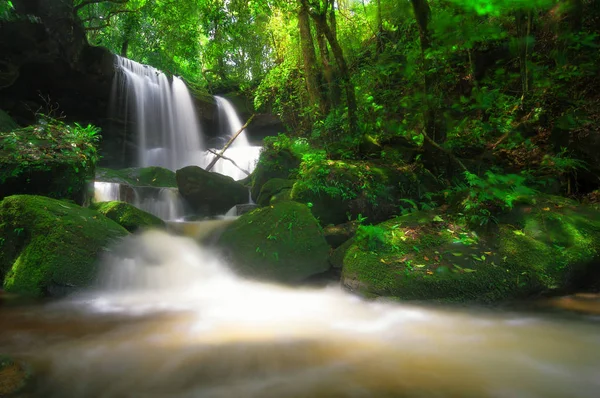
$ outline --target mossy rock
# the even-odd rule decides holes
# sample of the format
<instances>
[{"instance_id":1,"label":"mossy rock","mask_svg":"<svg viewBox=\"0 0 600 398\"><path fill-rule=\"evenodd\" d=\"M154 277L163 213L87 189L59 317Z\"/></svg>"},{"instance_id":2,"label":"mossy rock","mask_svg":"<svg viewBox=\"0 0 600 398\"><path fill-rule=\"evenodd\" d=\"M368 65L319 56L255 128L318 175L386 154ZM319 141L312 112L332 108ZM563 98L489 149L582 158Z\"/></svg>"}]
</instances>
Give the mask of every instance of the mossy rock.
<instances>
[{"instance_id":1,"label":"mossy rock","mask_svg":"<svg viewBox=\"0 0 600 398\"><path fill-rule=\"evenodd\" d=\"M10 357L0 354L0 397L9 397L21 391L27 384L27 382L30 378L31 374L28 368L24 366Z\"/></svg>"},{"instance_id":2,"label":"mossy rock","mask_svg":"<svg viewBox=\"0 0 600 398\"><path fill-rule=\"evenodd\" d=\"M259 195L257 201L258 206L266 206L270 204L271 199L279 194L283 191L291 191L294 184L294 180L290 180L277 178L275 178L266 182L262 187Z\"/></svg>"},{"instance_id":3,"label":"mossy rock","mask_svg":"<svg viewBox=\"0 0 600 398\"><path fill-rule=\"evenodd\" d=\"M228 176L217 173L207 171L197 166L188 166L176 171L176 177L180 194L197 214L204 216L211 216L224 214L235 205L248 203L248 189Z\"/></svg>"},{"instance_id":4,"label":"mossy rock","mask_svg":"<svg viewBox=\"0 0 600 398\"><path fill-rule=\"evenodd\" d=\"M323 228L324 236L329 245L334 249L340 246L354 236L360 224L356 221L351 221L346 223L335 225L330 225Z\"/></svg>"},{"instance_id":5,"label":"mossy rock","mask_svg":"<svg viewBox=\"0 0 600 398\"><path fill-rule=\"evenodd\" d=\"M10 132L11 131L19 128L19 127L7 113L0 109L0 133Z\"/></svg>"},{"instance_id":6,"label":"mossy rock","mask_svg":"<svg viewBox=\"0 0 600 398\"><path fill-rule=\"evenodd\" d=\"M143 168L137 167L128 168L119 170L104 168L98 168L96 171L96 181L117 183L134 186L169 187L177 187L176 174L172 170L160 167L152 166Z\"/></svg>"},{"instance_id":7,"label":"mossy rock","mask_svg":"<svg viewBox=\"0 0 600 398\"><path fill-rule=\"evenodd\" d=\"M90 205L90 208L97 211L112 220L116 222L130 232L135 232L140 229L147 228L166 228L165 222L159 218L136 207L128 203L119 201L111 201L109 202L101 202Z\"/></svg>"},{"instance_id":8,"label":"mossy rock","mask_svg":"<svg viewBox=\"0 0 600 398\"><path fill-rule=\"evenodd\" d=\"M264 279L287 283L299 282L313 276L324 272L329 269L328 259L329 249L318 224L311 212L305 205L291 201L278 203L274 205L260 208L245 214L228 226L218 240L218 245L227 252L236 270L243 275L255 278Z\"/></svg>"},{"instance_id":9,"label":"mossy rock","mask_svg":"<svg viewBox=\"0 0 600 398\"><path fill-rule=\"evenodd\" d=\"M34 297L53 296L61 296L79 288L90 285L96 274L97 269L96 260L101 251L116 239L128 234L126 229L95 211L67 202L41 196L25 195L16 195L5 198L0 204L0 277L4 278L3 286L5 291Z\"/></svg>"},{"instance_id":10,"label":"mossy rock","mask_svg":"<svg viewBox=\"0 0 600 398\"><path fill-rule=\"evenodd\" d=\"M310 205L313 213L323 226L332 224L336 225L348 221L348 217L353 218L366 217L369 223L381 222L399 213L402 207L410 207L410 200L419 200L425 193L439 190L441 187L433 175L421 166L416 164L406 165L388 165L381 162L328 160L307 170L294 185L290 199Z\"/></svg>"},{"instance_id":11,"label":"mossy rock","mask_svg":"<svg viewBox=\"0 0 600 398\"><path fill-rule=\"evenodd\" d=\"M0 133L0 199L11 195L20 194L42 195L59 199L71 200L82 205L89 203L93 192L92 187L97 156L95 147L97 138L90 130L79 127L73 127L57 121L49 121L45 123Z\"/></svg>"},{"instance_id":12,"label":"mossy rock","mask_svg":"<svg viewBox=\"0 0 600 398\"><path fill-rule=\"evenodd\" d=\"M352 243L339 249L340 253L334 253L338 262L342 256L342 284L348 288L370 296L392 296L407 300L471 301L488 303L548 293L566 293L584 287L586 276L593 272L600 260L600 212L583 206L561 206L559 198L550 198L513 211L514 224L500 223L494 233L479 236L449 215L432 212L421 212L396 218L358 232Z\"/></svg>"},{"instance_id":13,"label":"mossy rock","mask_svg":"<svg viewBox=\"0 0 600 398\"><path fill-rule=\"evenodd\" d=\"M263 185L272 179L288 179L297 169L300 164L300 159L296 156L288 149L283 149L275 150L274 148L264 147L261 153L255 169L252 174L252 184L251 193L253 200L257 201Z\"/></svg>"}]
</instances>

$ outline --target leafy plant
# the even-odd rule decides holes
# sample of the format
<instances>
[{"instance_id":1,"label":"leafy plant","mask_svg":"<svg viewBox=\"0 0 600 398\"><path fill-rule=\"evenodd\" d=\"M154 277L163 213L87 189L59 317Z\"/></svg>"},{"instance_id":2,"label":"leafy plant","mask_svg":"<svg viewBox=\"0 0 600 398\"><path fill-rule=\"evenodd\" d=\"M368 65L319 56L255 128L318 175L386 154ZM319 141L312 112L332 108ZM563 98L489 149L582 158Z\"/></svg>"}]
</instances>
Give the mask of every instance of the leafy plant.
<instances>
[{"instance_id":1,"label":"leafy plant","mask_svg":"<svg viewBox=\"0 0 600 398\"><path fill-rule=\"evenodd\" d=\"M526 178L520 175L514 174L497 174L488 170L483 178L469 172L465 172L465 176L468 186L459 186L456 190L458 193L465 196L460 203L463 212L469 224L480 226L487 225L490 221L497 222L496 215L501 212L511 210L517 201L527 199L536 191L525 185Z\"/></svg>"},{"instance_id":2,"label":"leafy plant","mask_svg":"<svg viewBox=\"0 0 600 398\"><path fill-rule=\"evenodd\" d=\"M387 241L386 230L381 227L377 226L369 225L360 225L356 233L356 242L361 245L365 249L371 251L375 251L381 249L386 245Z\"/></svg>"}]
</instances>

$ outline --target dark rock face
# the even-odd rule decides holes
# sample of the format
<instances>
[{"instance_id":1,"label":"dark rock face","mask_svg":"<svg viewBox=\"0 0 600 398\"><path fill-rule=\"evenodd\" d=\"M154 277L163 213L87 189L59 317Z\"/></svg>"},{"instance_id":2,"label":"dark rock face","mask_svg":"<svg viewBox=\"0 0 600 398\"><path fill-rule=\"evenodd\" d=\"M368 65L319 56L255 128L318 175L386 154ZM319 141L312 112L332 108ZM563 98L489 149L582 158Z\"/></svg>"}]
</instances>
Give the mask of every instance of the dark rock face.
<instances>
[{"instance_id":1,"label":"dark rock face","mask_svg":"<svg viewBox=\"0 0 600 398\"><path fill-rule=\"evenodd\" d=\"M180 193L198 215L209 216L224 214L236 204L248 203L248 189L241 184L235 181L230 177L215 173L209 172L197 166L189 166L176 171L177 184Z\"/></svg>"},{"instance_id":2,"label":"dark rock face","mask_svg":"<svg viewBox=\"0 0 600 398\"><path fill-rule=\"evenodd\" d=\"M55 0L46 1L15 1L14 5L18 15L14 21L3 21L0 25L0 76L0 107L6 111L20 124L26 125L35 122L35 112L49 113L54 111L58 115L64 113L67 119L104 126L114 68L113 56L107 49L90 46L87 42L83 28L74 16L71 5L66 2Z\"/></svg>"}]
</instances>

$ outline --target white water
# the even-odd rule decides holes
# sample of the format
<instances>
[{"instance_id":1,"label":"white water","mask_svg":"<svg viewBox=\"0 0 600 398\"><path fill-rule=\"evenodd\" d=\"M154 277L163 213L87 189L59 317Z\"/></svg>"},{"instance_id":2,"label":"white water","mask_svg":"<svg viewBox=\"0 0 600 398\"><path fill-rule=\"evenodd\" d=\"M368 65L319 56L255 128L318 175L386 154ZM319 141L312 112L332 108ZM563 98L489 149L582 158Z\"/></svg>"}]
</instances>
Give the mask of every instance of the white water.
<instances>
[{"instance_id":1,"label":"white water","mask_svg":"<svg viewBox=\"0 0 600 398\"><path fill-rule=\"evenodd\" d=\"M142 187L128 186L124 186L118 183L100 182L94 182L94 188L95 192L94 197L95 202L114 201L121 201L126 202L140 209L156 216L166 221L181 220L185 215L186 209L183 199L176 188ZM129 192L129 195L124 195L124 191Z\"/></svg>"},{"instance_id":2,"label":"white water","mask_svg":"<svg viewBox=\"0 0 600 398\"><path fill-rule=\"evenodd\" d=\"M194 244L190 239L172 237L161 232L151 232L128 238L107 254L97 290L28 315L6 315L6 327L0 330L0 350L26 359L37 369L37 396L69 398L166 397L184 398L241 397L272 398L307 397L393 397L596 398L600 387L600 329L597 323L585 323L509 313L440 309L403 304L366 302L334 287L320 290L292 288L238 279L215 254Z\"/></svg>"},{"instance_id":3,"label":"white water","mask_svg":"<svg viewBox=\"0 0 600 398\"><path fill-rule=\"evenodd\" d=\"M203 151L202 134L191 96L184 83L176 76L170 82L166 75L157 69L117 56L117 65L119 69L113 84L113 113L125 112L127 117L132 117L134 123L138 149L137 165L141 167L159 166L174 170L193 164L198 164Z\"/></svg>"},{"instance_id":4,"label":"white water","mask_svg":"<svg viewBox=\"0 0 600 398\"><path fill-rule=\"evenodd\" d=\"M217 172L221 174L227 175L238 181L248 176L239 169L241 168L251 173L254 169L260 153L261 147L250 145L245 129L233 142L231 146L225 151L224 155L234 161L239 168L232 164L230 161L223 159L218 160L211 171ZM219 116L220 134L228 142L230 138L240 130L243 125L232 103L223 97L215 96ZM210 162L213 159L214 155L207 152L206 159L201 166L205 168ZM219 152L220 148L213 148L214 151Z\"/></svg>"}]
</instances>

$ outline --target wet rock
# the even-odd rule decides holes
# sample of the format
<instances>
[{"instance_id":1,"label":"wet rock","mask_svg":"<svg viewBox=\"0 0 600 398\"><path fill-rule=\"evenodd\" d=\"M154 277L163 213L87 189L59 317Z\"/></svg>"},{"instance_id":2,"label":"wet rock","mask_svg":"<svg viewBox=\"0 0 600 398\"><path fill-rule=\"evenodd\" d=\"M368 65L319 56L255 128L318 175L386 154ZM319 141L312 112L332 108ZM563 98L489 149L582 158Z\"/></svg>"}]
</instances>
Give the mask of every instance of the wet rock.
<instances>
[{"instance_id":1,"label":"wet rock","mask_svg":"<svg viewBox=\"0 0 600 398\"><path fill-rule=\"evenodd\" d=\"M30 375L29 371L25 367L25 366L9 357L0 354L0 397L5 397L12 396L20 391L25 387Z\"/></svg>"},{"instance_id":2,"label":"wet rock","mask_svg":"<svg viewBox=\"0 0 600 398\"><path fill-rule=\"evenodd\" d=\"M243 204L248 202L248 189L241 184L235 181L230 177L217 173L209 172L197 166L189 166L176 171L177 186L181 195L189 204L192 209L198 214L204 216L211 216L224 214L236 204Z\"/></svg>"}]
</instances>

